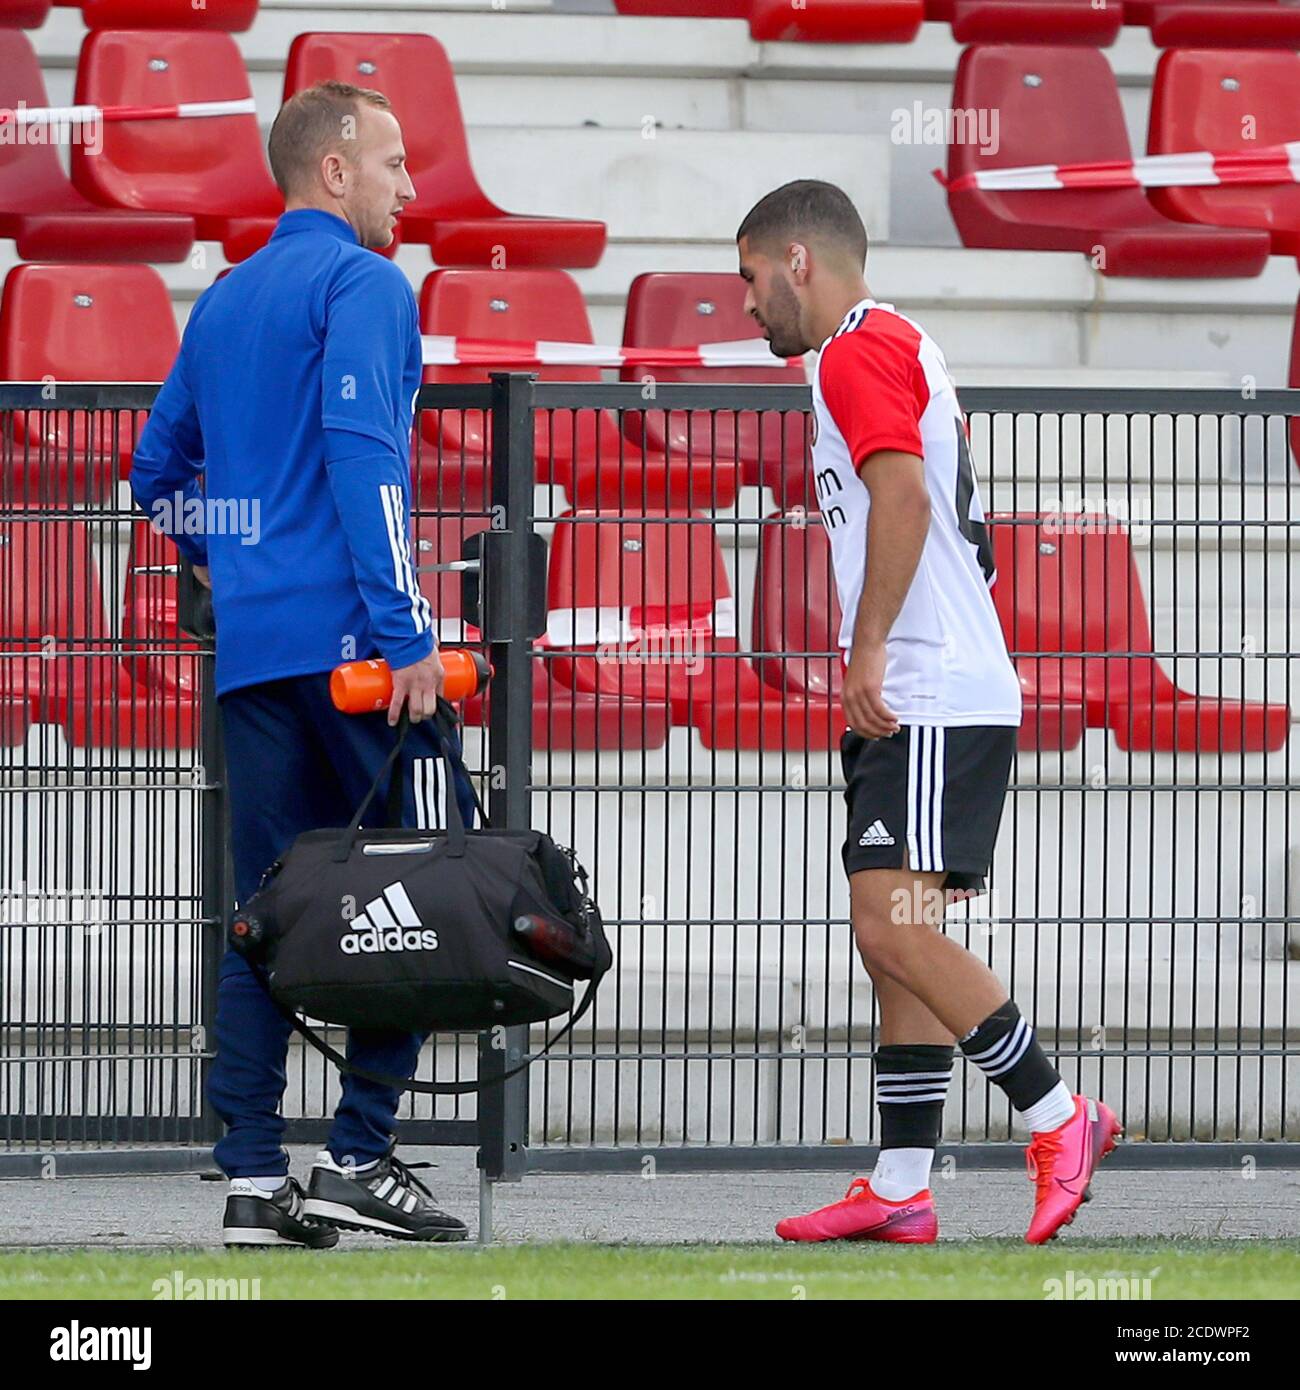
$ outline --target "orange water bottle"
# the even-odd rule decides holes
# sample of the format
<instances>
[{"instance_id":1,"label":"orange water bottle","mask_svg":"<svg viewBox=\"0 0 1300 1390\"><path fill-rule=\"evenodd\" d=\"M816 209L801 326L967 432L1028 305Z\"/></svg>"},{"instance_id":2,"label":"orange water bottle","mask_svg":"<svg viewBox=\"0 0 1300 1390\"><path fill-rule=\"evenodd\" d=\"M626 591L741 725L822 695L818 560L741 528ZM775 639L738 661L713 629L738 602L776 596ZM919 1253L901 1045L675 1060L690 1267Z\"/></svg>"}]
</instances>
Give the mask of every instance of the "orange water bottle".
<instances>
[{"instance_id":1,"label":"orange water bottle","mask_svg":"<svg viewBox=\"0 0 1300 1390\"><path fill-rule=\"evenodd\" d=\"M341 664L331 673L330 692L333 703L342 712L353 714L372 712L388 708L393 692L392 672L388 663L380 658ZM482 653L463 649L440 649L439 654L445 672L444 697L453 703L479 694L491 679L491 667Z\"/></svg>"}]
</instances>

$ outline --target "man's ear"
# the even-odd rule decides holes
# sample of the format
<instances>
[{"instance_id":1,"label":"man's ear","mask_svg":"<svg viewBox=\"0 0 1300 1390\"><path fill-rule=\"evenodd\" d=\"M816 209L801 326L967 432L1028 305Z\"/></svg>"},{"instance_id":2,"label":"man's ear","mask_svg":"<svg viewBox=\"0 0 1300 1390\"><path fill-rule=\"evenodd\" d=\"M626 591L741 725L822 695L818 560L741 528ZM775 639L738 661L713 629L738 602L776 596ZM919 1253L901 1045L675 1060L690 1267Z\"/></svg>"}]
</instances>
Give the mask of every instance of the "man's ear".
<instances>
[{"instance_id":1,"label":"man's ear","mask_svg":"<svg viewBox=\"0 0 1300 1390\"><path fill-rule=\"evenodd\" d=\"M334 151L323 156L320 168L322 178L329 192L337 197L343 192L344 184L343 167L344 161L342 156Z\"/></svg>"},{"instance_id":2,"label":"man's ear","mask_svg":"<svg viewBox=\"0 0 1300 1390\"><path fill-rule=\"evenodd\" d=\"M807 274L809 263L809 254L806 246L801 243L792 243L789 248L789 263L790 269L798 284L802 284Z\"/></svg>"}]
</instances>

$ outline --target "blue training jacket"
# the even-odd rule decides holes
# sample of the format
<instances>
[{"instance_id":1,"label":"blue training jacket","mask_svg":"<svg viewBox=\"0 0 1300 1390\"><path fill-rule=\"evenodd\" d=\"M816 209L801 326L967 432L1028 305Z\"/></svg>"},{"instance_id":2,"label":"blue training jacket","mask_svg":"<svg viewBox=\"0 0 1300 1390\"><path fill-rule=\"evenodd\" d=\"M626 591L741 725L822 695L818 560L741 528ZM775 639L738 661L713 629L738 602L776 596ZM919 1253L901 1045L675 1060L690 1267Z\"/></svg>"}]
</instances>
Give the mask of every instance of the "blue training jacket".
<instances>
[{"instance_id":1,"label":"blue training jacket","mask_svg":"<svg viewBox=\"0 0 1300 1390\"><path fill-rule=\"evenodd\" d=\"M398 267L359 244L350 224L327 212L297 209L282 216L268 245L207 290L191 312L177 360L163 385L134 452L130 483L137 502L193 563L209 566L217 631L216 693L282 677L323 672L344 661L382 655L395 669L423 659L434 649L433 614L418 585L411 552L409 451L414 402L422 376L417 301Z\"/></svg>"}]
</instances>

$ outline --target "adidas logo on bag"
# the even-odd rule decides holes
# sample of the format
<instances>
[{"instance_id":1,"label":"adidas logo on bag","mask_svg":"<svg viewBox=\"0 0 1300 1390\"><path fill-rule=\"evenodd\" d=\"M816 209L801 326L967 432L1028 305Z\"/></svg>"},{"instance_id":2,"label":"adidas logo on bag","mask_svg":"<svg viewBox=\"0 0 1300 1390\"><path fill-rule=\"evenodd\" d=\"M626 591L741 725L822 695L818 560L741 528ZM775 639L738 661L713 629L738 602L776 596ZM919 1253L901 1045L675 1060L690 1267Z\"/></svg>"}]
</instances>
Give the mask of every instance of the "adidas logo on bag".
<instances>
[{"instance_id":1,"label":"adidas logo on bag","mask_svg":"<svg viewBox=\"0 0 1300 1390\"><path fill-rule=\"evenodd\" d=\"M878 846L891 846L896 843L895 838L889 834L887 829L881 820L877 818L862 835L858 843L861 847Z\"/></svg>"},{"instance_id":2,"label":"adidas logo on bag","mask_svg":"<svg viewBox=\"0 0 1300 1390\"><path fill-rule=\"evenodd\" d=\"M395 882L384 889L380 896L367 904L365 909L351 924L340 943L343 953L350 954L413 950L436 950L439 944L436 931L424 927L401 882Z\"/></svg>"}]
</instances>

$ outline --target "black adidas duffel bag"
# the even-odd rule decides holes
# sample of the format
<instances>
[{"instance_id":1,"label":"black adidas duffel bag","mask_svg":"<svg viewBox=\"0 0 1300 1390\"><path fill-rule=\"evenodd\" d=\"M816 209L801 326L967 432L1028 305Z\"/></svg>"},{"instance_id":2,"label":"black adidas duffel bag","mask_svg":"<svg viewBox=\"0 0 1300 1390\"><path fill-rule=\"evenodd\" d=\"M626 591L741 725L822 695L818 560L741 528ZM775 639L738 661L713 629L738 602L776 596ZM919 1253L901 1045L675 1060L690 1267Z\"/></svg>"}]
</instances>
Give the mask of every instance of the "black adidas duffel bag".
<instances>
[{"instance_id":1,"label":"black adidas duffel bag","mask_svg":"<svg viewBox=\"0 0 1300 1390\"><path fill-rule=\"evenodd\" d=\"M475 803L485 828L466 831L455 789L457 771L469 781L455 749L454 711L441 700L435 723L443 747L446 830L359 828L366 811L391 770L387 820L400 821L402 771L399 758L409 724L403 712L396 744L348 827L305 832L267 872L257 893L232 919L230 941L249 961L295 1029L342 1069L404 1088L441 1094L475 1090L479 1084L418 1082L366 1072L353 1066L303 1023L297 1013L345 1026L421 1032L478 1030L543 1021L572 1010L577 980L590 980L581 1006L549 1048L585 1013L612 958L599 911L589 895L587 876L574 856L541 831L491 830L476 795Z\"/></svg>"}]
</instances>

